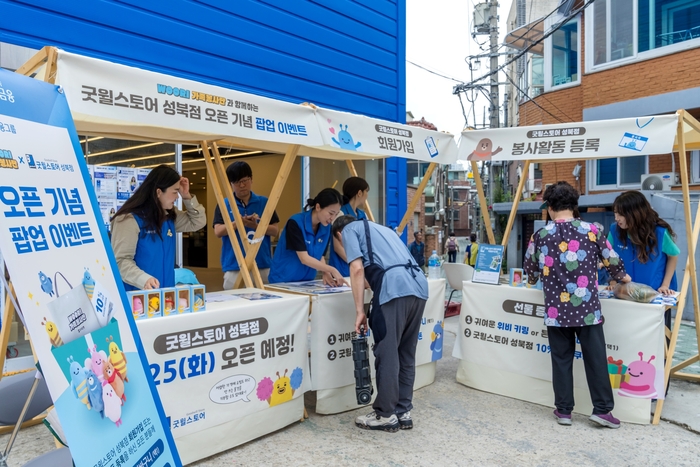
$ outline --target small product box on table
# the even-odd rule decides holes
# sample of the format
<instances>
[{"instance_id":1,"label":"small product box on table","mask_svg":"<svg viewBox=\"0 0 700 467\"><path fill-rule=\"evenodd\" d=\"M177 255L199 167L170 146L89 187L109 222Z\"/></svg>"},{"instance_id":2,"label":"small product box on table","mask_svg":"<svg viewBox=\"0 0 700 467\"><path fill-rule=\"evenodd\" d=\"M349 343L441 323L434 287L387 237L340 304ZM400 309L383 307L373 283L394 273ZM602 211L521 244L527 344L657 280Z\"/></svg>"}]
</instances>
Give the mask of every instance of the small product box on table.
<instances>
[{"instance_id":1,"label":"small product box on table","mask_svg":"<svg viewBox=\"0 0 700 467\"><path fill-rule=\"evenodd\" d=\"M193 310L191 308L192 300L192 293L190 285L182 285L176 287L177 298L178 308L178 313L189 313Z\"/></svg>"},{"instance_id":2,"label":"small product box on table","mask_svg":"<svg viewBox=\"0 0 700 467\"><path fill-rule=\"evenodd\" d=\"M163 297L162 306L163 316L168 316L173 315L178 313L176 305L177 302L176 297L176 290L174 287L162 288L162 299Z\"/></svg>"},{"instance_id":3,"label":"small product box on table","mask_svg":"<svg viewBox=\"0 0 700 467\"><path fill-rule=\"evenodd\" d=\"M162 293L162 289L155 289L151 290L146 290L147 308L147 318L151 318L163 316L162 310L163 298Z\"/></svg>"},{"instance_id":4,"label":"small product box on table","mask_svg":"<svg viewBox=\"0 0 700 467\"><path fill-rule=\"evenodd\" d=\"M146 302L147 304L146 296L146 292L142 290L138 290L134 291L129 291L128 293L129 301L134 319L137 320L146 318Z\"/></svg>"},{"instance_id":5,"label":"small product box on table","mask_svg":"<svg viewBox=\"0 0 700 467\"><path fill-rule=\"evenodd\" d=\"M201 284L191 285L192 303L192 312L198 312L205 311L206 307L206 297L205 299L206 290L205 285Z\"/></svg>"}]
</instances>

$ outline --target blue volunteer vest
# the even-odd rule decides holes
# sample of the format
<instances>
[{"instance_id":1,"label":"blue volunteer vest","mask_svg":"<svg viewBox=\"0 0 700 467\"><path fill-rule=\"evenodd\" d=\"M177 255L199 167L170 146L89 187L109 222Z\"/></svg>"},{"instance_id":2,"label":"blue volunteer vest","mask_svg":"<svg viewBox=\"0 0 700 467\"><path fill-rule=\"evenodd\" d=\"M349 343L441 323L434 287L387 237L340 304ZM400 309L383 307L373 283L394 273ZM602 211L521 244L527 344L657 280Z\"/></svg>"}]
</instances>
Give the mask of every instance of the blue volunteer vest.
<instances>
[{"instance_id":1,"label":"blue volunteer vest","mask_svg":"<svg viewBox=\"0 0 700 467\"><path fill-rule=\"evenodd\" d=\"M342 277L349 277L349 266L343 259L338 256L333 247L334 238L331 238L329 260L329 265L333 266L341 273ZM359 220L368 219L364 211L358 208L356 214L352 209L351 205L348 203L341 207L341 211L343 215L349 215L355 217Z\"/></svg>"},{"instance_id":2,"label":"blue volunteer vest","mask_svg":"<svg viewBox=\"0 0 700 467\"><path fill-rule=\"evenodd\" d=\"M629 239L627 239L627 244L623 246L620 237L620 232L616 224L613 224L610 229L614 243L613 248L619 255L623 261L626 271L630 276L634 282L648 285L656 290L661 286L665 273L667 261L667 255L662 252L663 240L666 229L657 225L655 231L657 241L656 252L649 252L649 259L646 263L642 263L637 256L637 247L633 245ZM675 275L675 271L669 287L673 290L678 290L676 273Z\"/></svg>"},{"instance_id":3,"label":"blue volunteer vest","mask_svg":"<svg viewBox=\"0 0 700 467\"><path fill-rule=\"evenodd\" d=\"M144 228L144 221L139 216L133 215L140 229L134 260L136 264L139 268L159 281L161 287L175 287L175 264L176 234L175 225L173 220L168 220L164 222L159 236L155 230L146 231ZM124 284L126 290L137 290L137 288L125 283Z\"/></svg>"},{"instance_id":4,"label":"blue volunteer vest","mask_svg":"<svg viewBox=\"0 0 700 467\"><path fill-rule=\"evenodd\" d=\"M251 192L251 196L247 205L244 206L240 200L236 197L236 202L239 212L243 216L257 214L261 217L268 200L266 197L257 195ZM239 271L240 267L235 256L229 237L227 235L222 238L221 264L224 272L231 271ZM256 257L256 262L259 269L263 269L270 268L272 262L270 237L265 235ZM228 199L224 200L231 220L234 220L233 214ZM244 249L236 228L236 236L243 251ZM246 232L254 232L254 229L246 227Z\"/></svg>"},{"instance_id":5,"label":"blue volunteer vest","mask_svg":"<svg viewBox=\"0 0 700 467\"><path fill-rule=\"evenodd\" d=\"M287 249L286 240L286 226L282 233L274 254L269 276L269 283L305 281L312 280L316 277L316 270L301 263L296 252ZM298 224L304 236L307 251L309 255L317 260L321 259L328 245L331 234L331 225L325 226L319 224L318 230L314 235L312 224L312 210L293 215L290 219Z\"/></svg>"}]
</instances>

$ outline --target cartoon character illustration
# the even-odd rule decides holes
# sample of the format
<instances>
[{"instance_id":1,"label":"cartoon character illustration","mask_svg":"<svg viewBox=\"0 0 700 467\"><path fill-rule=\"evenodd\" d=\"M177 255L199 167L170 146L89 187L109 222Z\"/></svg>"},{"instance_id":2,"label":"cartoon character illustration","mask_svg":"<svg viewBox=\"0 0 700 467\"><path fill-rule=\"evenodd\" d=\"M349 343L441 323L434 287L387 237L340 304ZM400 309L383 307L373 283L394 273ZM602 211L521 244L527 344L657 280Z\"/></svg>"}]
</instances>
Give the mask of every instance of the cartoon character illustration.
<instances>
[{"instance_id":1,"label":"cartoon character illustration","mask_svg":"<svg viewBox=\"0 0 700 467\"><path fill-rule=\"evenodd\" d=\"M87 378L88 374L85 368L84 368L77 362L75 362L73 356L69 356L67 360L70 366L71 382L70 386L76 398L79 400L90 410L91 406L88 394Z\"/></svg>"},{"instance_id":2,"label":"cartoon character illustration","mask_svg":"<svg viewBox=\"0 0 700 467\"><path fill-rule=\"evenodd\" d=\"M109 360L105 360L103 365L104 377L104 381L110 384L113 388L115 393L120 400L124 402L126 401L126 397L124 391L124 383L122 378L118 371L116 371L114 367Z\"/></svg>"},{"instance_id":3,"label":"cartoon character illustration","mask_svg":"<svg viewBox=\"0 0 700 467\"><path fill-rule=\"evenodd\" d=\"M135 319L137 319L144 316L143 302L140 297L134 297L132 303L133 303L132 308L132 313Z\"/></svg>"},{"instance_id":4,"label":"cartoon character illustration","mask_svg":"<svg viewBox=\"0 0 700 467\"><path fill-rule=\"evenodd\" d=\"M90 353L91 357L85 360L85 368L90 368L96 374L101 384L104 380L103 371L104 362L107 361L107 356L105 352L101 350L97 351L95 344L92 349L88 348L88 352Z\"/></svg>"},{"instance_id":5,"label":"cartoon character illustration","mask_svg":"<svg viewBox=\"0 0 700 467\"><path fill-rule=\"evenodd\" d=\"M95 374L90 370L86 370L87 374L87 385L89 401L92 407L92 409L100 413L101 417L104 418L104 407L101 384L99 380Z\"/></svg>"},{"instance_id":6,"label":"cartoon character illustration","mask_svg":"<svg viewBox=\"0 0 700 467\"><path fill-rule=\"evenodd\" d=\"M119 427L121 424L121 409L122 403L121 399L117 397L113 388L110 384L105 381L102 384L102 392L104 407L104 415Z\"/></svg>"},{"instance_id":7,"label":"cartoon character illustration","mask_svg":"<svg viewBox=\"0 0 700 467\"><path fill-rule=\"evenodd\" d=\"M157 296L153 296L148 299L148 316L151 317L158 313L160 309L160 298Z\"/></svg>"},{"instance_id":8,"label":"cartoon character illustration","mask_svg":"<svg viewBox=\"0 0 700 467\"><path fill-rule=\"evenodd\" d=\"M175 309L174 300L174 293L169 293L165 295L164 304L164 310L167 314L168 313Z\"/></svg>"},{"instance_id":9,"label":"cartoon character illustration","mask_svg":"<svg viewBox=\"0 0 700 467\"><path fill-rule=\"evenodd\" d=\"M657 397L657 392L654 386L656 374L656 368L650 362L656 358L653 354L646 363L643 359L643 352L637 352L641 360L631 362L627 368L626 375L629 375L629 381L621 381L618 393L619 395L636 398L653 398Z\"/></svg>"},{"instance_id":10,"label":"cartoon character illustration","mask_svg":"<svg viewBox=\"0 0 700 467\"><path fill-rule=\"evenodd\" d=\"M84 273L83 281L82 282L89 299L93 299L92 298L94 291L95 285L95 281L92 277L89 271L89 270L86 269Z\"/></svg>"},{"instance_id":11,"label":"cartoon character illustration","mask_svg":"<svg viewBox=\"0 0 700 467\"><path fill-rule=\"evenodd\" d=\"M295 391L301 386L303 379L303 370L298 367L293 370L291 376L287 376L287 368L282 376L276 371L277 379L274 383L269 377L264 377L257 386L257 396L259 400L268 402L271 407L292 400Z\"/></svg>"},{"instance_id":12,"label":"cartoon character illustration","mask_svg":"<svg viewBox=\"0 0 700 467\"><path fill-rule=\"evenodd\" d=\"M56 325L52 321L48 321L45 316L41 323L43 325L44 325L49 337L51 343L53 347L59 347L63 345L63 341L58 332Z\"/></svg>"},{"instance_id":13,"label":"cartoon character illustration","mask_svg":"<svg viewBox=\"0 0 700 467\"><path fill-rule=\"evenodd\" d=\"M433 330L431 333L431 341L430 348L432 352L432 361L436 361L442 358L443 346L444 322L438 321L435 325Z\"/></svg>"},{"instance_id":14,"label":"cartoon character illustration","mask_svg":"<svg viewBox=\"0 0 700 467\"><path fill-rule=\"evenodd\" d=\"M201 310L204 306L204 302L203 298L201 294L197 293L195 296L193 311L197 311Z\"/></svg>"},{"instance_id":15,"label":"cartoon character illustration","mask_svg":"<svg viewBox=\"0 0 700 467\"><path fill-rule=\"evenodd\" d=\"M127 360L124 354L119 347L114 341L112 335L107 339L106 339L109 344L109 361L113 366L119 373L122 379L126 382L128 382L127 371Z\"/></svg>"},{"instance_id":16,"label":"cartoon character illustration","mask_svg":"<svg viewBox=\"0 0 700 467\"><path fill-rule=\"evenodd\" d=\"M341 123L339 126L340 131L338 133L338 140L334 137L332 137L332 141L336 144L342 149L355 151L361 146L361 142L355 143L353 137L348 131L348 125L345 125L345 129L343 129L343 125ZM335 129L331 127L331 132L335 135Z\"/></svg>"},{"instance_id":17,"label":"cartoon character illustration","mask_svg":"<svg viewBox=\"0 0 700 467\"><path fill-rule=\"evenodd\" d=\"M41 271L38 272L40 273L38 273L42 291L43 291L53 297L54 292L53 288L53 284L52 280Z\"/></svg>"},{"instance_id":18,"label":"cartoon character illustration","mask_svg":"<svg viewBox=\"0 0 700 467\"><path fill-rule=\"evenodd\" d=\"M189 307L187 298L181 297L180 297L178 301L179 301L178 310L179 313L182 313Z\"/></svg>"},{"instance_id":19,"label":"cartoon character illustration","mask_svg":"<svg viewBox=\"0 0 700 467\"><path fill-rule=\"evenodd\" d=\"M493 150L493 144L491 140L487 138L483 138L478 142L477 146L473 152L467 157L467 160L475 160L479 161L484 160L490 160L491 157L502 151L502 149L500 146L495 150Z\"/></svg>"}]
</instances>

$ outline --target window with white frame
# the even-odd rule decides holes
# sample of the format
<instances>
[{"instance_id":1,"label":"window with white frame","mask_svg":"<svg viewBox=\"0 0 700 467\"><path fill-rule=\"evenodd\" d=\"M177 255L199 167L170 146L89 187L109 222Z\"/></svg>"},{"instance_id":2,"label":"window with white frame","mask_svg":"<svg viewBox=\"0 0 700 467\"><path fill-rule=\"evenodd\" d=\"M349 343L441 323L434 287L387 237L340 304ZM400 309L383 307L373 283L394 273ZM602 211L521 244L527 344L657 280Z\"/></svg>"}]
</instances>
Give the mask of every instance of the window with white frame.
<instances>
[{"instance_id":1,"label":"window with white frame","mask_svg":"<svg viewBox=\"0 0 700 467\"><path fill-rule=\"evenodd\" d=\"M641 175L648 173L648 158L645 154L641 156L632 156L628 157L600 159L589 161L589 188L592 190L600 190L624 188L633 188L641 186Z\"/></svg>"},{"instance_id":2,"label":"window with white frame","mask_svg":"<svg viewBox=\"0 0 700 467\"><path fill-rule=\"evenodd\" d=\"M691 183L700 183L700 150L691 151Z\"/></svg>"},{"instance_id":3,"label":"window with white frame","mask_svg":"<svg viewBox=\"0 0 700 467\"><path fill-rule=\"evenodd\" d=\"M578 84L580 80L580 16L569 20L564 26L559 26L553 34L545 40L545 54L543 62L544 88L548 90L559 87L564 87ZM533 71L536 63L533 63Z\"/></svg>"},{"instance_id":4,"label":"window with white frame","mask_svg":"<svg viewBox=\"0 0 700 467\"><path fill-rule=\"evenodd\" d=\"M655 57L685 49L688 41L694 41L696 46L700 46L700 0L596 0L586 13L591 20L586 22L587 51L586 61L587 69L605 68L609 64L621 60L630 61Z\"/></svg>"}]
</instances>

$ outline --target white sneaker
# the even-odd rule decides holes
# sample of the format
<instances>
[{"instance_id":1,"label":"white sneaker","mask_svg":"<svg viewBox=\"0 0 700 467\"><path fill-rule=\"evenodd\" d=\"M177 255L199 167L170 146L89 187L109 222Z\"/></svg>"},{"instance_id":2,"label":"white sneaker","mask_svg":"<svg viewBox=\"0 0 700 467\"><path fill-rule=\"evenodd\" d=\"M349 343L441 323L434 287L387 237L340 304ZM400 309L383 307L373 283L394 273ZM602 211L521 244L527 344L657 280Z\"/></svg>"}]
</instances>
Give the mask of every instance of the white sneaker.
<instances>
[{"instance_id":1,"label":"white sneaker","mask_svg":"<svg viewBox=\"0 0 700 467\"><path fill-rule=\"evenodd\" d=\"M397 417L393 414L389 417L382 417L373 412L366 415L357 417L355 421L356 425L357 426L363 429L376 430L381 430L389 432L397 432L399 429L399 422Z\"/></svg>"},{"instance_id":2,"label":"white sneaker","mask_svg":"<svg viewBox=\"0 0 700 467\"><path fill-rule=\"evenodd\" d=\"M408 412L403 413L398 416L399 426L400 424L400 429L404 430L413 428L413 425L410 411L406 411Z\"/></svg>"}]
</instances>

